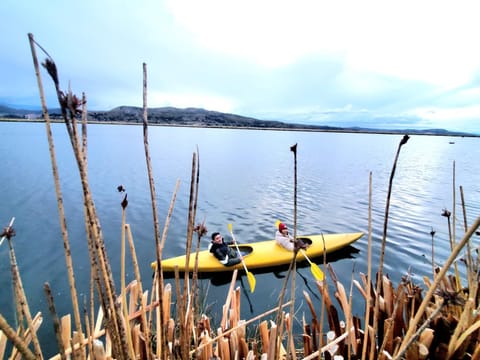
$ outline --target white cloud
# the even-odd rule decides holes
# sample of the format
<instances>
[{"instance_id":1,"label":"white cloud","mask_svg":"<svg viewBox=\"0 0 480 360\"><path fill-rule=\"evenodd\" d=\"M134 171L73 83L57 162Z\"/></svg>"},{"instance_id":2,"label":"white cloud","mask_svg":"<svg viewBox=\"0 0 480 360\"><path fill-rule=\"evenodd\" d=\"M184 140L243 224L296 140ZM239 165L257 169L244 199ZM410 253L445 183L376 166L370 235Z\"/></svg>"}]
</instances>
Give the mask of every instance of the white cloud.
<instances>
[{"instance_id":1,"label":"white cloud","mask_svg":"<svg viewBox=\"0 0 480 360\"><path fill-rule=\"evenodd\" d=\"M372 72L407 79L419 80L446 87L458 86L468 81L480 65L480 49L475 44L479 29L475 2L467 2L405 1L394 3L374 0L358 2L349 1L322 2L305 0L295 1L257 1L249 0L238 2L215 0L201 1L175 0L168 3L177 22L191 33L200 45L218 52L257 63L265 67L279 67L286 66L312 54L329 54L343 60L348 67L355 71Z\"/></svg>"},{"instance_id":2,"label":"white cloud","mask_svg":"<svg viewBox=\"0 0 480 360\"><path fill-rule=\"evenodd\" d=\"M452 120L460 122L467 120L473 120L480 119L480 105L474 105L470 106L453 108L441 108L437 107L427 108L429 107L413 109L412 114L421 118L426 119L437 122L451 122Z\"/></svg>"},{"instance_id":3,"label":"white cloud","mask_svg":"<svg viewBox=\"0 0 480 360\"><path fill-rule=\"evenodd\" d=\"M367 124L373 126L382 120L382 126L422 126L427 124L431 127L477 129L480 87L476 86L480 72L480 48L476 45L480 28L476 1L441 2L432 0L391 2L376 0L355 1L279 0L242 1L218 0L142 0L139 4L86 0L82 3L83 15L72 20L64 15L79 12L72 2L55 0L46 3L5 0L0 2L0 10L5 20L0 26L9 36L0 38L0 47L5 50L0 60L0 102L39 98L33 73L26 34L30 31L55 59L64 88L70 80L74 91L86 91L91 110L107 110L120 105L142 106L142 61L148 64L149 106L199 107L267 119L295 119L339 123ZM56 21L38 24L40 10Z\"/></svg>"},{"instance_id":4,"label":"white cloud","mask_svg":"<svg viewBox=\"0 0 480 360\"><path fill-rule=\"evenodd\" d=\"M169 106L183 108L191 107L206 108L204 109L230 113L234 107L233 101L225 97L209 95L204 94L204 95L181 93L159 92L149 93L149 102L154 103L160 103L164 106Z\"/></svg>"}]
</instances>

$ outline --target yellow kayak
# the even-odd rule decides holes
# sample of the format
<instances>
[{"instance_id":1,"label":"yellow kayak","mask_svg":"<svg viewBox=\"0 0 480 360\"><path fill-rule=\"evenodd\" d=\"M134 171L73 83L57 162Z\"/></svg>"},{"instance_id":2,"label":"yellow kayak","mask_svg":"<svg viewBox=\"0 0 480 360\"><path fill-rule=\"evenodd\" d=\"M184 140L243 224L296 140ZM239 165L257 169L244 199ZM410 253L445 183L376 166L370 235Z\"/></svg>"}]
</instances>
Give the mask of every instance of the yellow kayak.
<instances>
[{"instance_id":1,"label":"yellow kayak","mask_svg":"<svg viewBox=\"0 0 480 360\"><path fill-rule=\"evenodd\" d=\"M237 244L242 254L246 266L249 270L267 267L271 267L290 263L292 259L292 252L285 249L281 246L277 244L275 239L247 244ZM306 255L310 258L321 256L325 248L327 253L333 252L351 244L363 236L365 233L360 232L356 233L328 234L298 236L298 238L311 240L312 244L305 250ZM198 272L219 272L230 271L236 269L243 269L242 263L227 267L223 265L207 250L203 250L198 253ZM163 272L173 272L177 266L179 271L183 273L186 269L186 255L161 260ZM196 253L191 253L188 266L189 271L193 271L195 264ZM306 260L302 253L298 251L297 256L298 261ZM151 265L153 269L157 266L155 261Z\"/></svg>"}]
</instances>

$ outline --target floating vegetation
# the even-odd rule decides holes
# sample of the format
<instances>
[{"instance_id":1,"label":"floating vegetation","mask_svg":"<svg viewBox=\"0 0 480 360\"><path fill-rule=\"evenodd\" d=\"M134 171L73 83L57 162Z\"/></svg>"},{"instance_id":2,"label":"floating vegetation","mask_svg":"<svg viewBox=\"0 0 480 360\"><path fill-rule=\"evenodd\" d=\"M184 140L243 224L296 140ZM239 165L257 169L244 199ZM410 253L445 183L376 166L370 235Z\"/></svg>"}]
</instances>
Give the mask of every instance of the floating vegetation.
<instances>
[{"instance_id":1,"label":"floating vegetation","mask_svg":"<svg viewBox=\"0 0 480 360\"><path fill-rule=\"evenodd\" d=\"M295 258L294 256L276 307L251 319L241 319L241 293L236 284L237 270L233 271L230 286L225 296L219 324L212 324L211 318L201 310L198 288L198 260L190 266L192 274L175 272L174 285L164 282L162 267L162 254L178 187L174 191L167 217L161 234L155 201L155 189L149 155L146 95L146 67L144 63L144 143L151 193L157 269L147 285L141 277L135 251L135 243L127 217L128 204L126 188L120 184L116 190L125 194L122 201L121 268L120 290L116 290L100 225L88 181L87 148L86 99L61 90L56 66L53 60L33 39L29 33L30 42L47 132L72 303L72 315L59 316L55 308L55 299L48 283L44 285L59 352L53 359L269 359L480 359L480 306L479 281L480 261L478 250L471 247L471 237L478 234L480 217L468 227L463 192L461 188L465 232L458 242L451 230L455 215L445 208L441 214L447 218L450 237L451 255L441 267L434 265L434 229L430 233L432 240L432 275L423 277L423 284L415 284L408 273L396 287L383 271L383 256L386 246L389 204L396 166L402 146L408 142L408 135L401 140L392 169L385 213L381 258L374 280L372 274L371 204L369 210L368 273L353 274L349 290L339 281L332 266L325 264L321 279L315 281L321 300L315 304L308 293L303 293L311 315L302 315L302 334L293 334L295 292L284 302L285 289L289 280L295 285ZM73 265L51 130L36 51L38 46L48 57L44 64L55 85L64 120L78 166L83 192L84 211L91 272L89 301L81 308L78 302ZM16 260L13 240L16 235L13 218L1 233L0 246L7 240L18 322L16 329L0 313L0 357L11 359L44 359L37 333L44 315L37 313L32 317ZM192 157L192 167L186 255L198 251L201 238L206 234L205 223L196 224L196 212L199 183L199 159L197 151ZM352 300L354 288L360 293L366 303L363 318L353 315ZM127 258L133 266L135 279L126 285L125 270ZM462 263L466 278L460 278L458 267ZM370 205L372 189L370 173ZM296 158L296 143L292 150Z\"/></svg>"}]
</instances>

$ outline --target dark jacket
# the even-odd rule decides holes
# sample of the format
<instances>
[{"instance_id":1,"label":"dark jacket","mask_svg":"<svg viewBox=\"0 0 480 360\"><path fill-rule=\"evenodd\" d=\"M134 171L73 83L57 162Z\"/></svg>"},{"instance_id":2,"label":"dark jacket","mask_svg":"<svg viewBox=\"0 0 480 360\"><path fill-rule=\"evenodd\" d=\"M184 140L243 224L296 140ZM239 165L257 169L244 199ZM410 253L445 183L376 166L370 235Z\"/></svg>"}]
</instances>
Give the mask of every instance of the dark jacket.
<instances>
[{"instance_id":1,"label":"dark jacket","mask_svg":"<svg viewBox=\"0 0 480 360\"><path fill-rule=\"evenodd\" d=\"M226 266L230 266L238 264L241 260L236 250L226 244L223 240L221 244L214 243L213 240L209 246L209 250L222 264Z\"/></svg>"}]
</instances>

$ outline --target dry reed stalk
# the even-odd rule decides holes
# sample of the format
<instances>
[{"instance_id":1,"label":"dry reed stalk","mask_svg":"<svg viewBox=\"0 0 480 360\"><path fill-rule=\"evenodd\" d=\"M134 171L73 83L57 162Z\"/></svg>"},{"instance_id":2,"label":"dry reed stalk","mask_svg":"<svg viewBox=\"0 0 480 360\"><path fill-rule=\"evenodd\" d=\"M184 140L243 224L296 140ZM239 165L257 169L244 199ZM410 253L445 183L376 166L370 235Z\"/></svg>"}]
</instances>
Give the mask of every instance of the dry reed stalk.
<instances>
[{"instance_id":1,"label":"dry reed stalk","mask_svg":"<svg viewBox=\"0 0 480 360\"><path fill-rule=\"evenodd\" d=\"M133 348L135 356L135 358L140 358L142 353L143 353L143 346L141 346L142 338L140 327L140 324L136 323L138 324L134 324L132 331L132 336Z\"/></svg>"},{"instance_id":2,"label":"dry reed stalk","mask_svg":"<svg viewBox=\"0 0 480 360\"><path fill-rule=\"evenodd\" d=\"M202 236L207 233L207 229L205 225L205 217L202 224L195 227L194 231L197 232L197 240L195 252L195 257L194 268L192 276L192 287L194 290L193 295L194 301L193 301L195 309L200 309L199 300L199 289L197 285L198 280L198 276L199 254Z\"/></svg>"},{"instance_id":3,"label":"dry reed stalk","mask_svg":"<svg viewBox=\"0 0 480 360\"><path fill-rule=\"evenodd\" d=\"M305 330L305 320L303 316L304 331L309 337L310 344L307 347L311 349L309 353L317 350L317 335L321 333L321 327L318 321L315 309L309 294L305 291L303 291L304 296L306 300L308 306L312 315L311 328ZM318 342L320 344L322 343L322 339L323 338L319 337ZM324 308L324 302L322 302L322 308Z\"/></svg>"},{"instance_id":4,"label":"dry reed stalk","mask_svg":"<svg viewBox=\"0 0 480 360\"><path fill-rule=\"evenodd\" d=\"M368 296L367 293L367 292L362 286L359 282L358 280L353 280L353 283L357 289L366 301ZM367 318L369 317L365 316L366 319L369 319ZM366 283L365 285L367 285Z\"/></svg>"},{"instance_id":5,"label":"dry reed stalk","mask_svg":"<svg viewBox=\"0 0 480 360\"><path fill-rule=\"evenodd\" d=\"M283 305L282 307L284 297L286 292L286 288L295 262L296 262L296 258L298 251L298 249L294 249L291 262L290 262L288 271L282 286L279 297L279 304L277 308L278 310L276 321L277 324L280 323L280 320L283 315L282 312Z\"/></svg>"},{"instance_id":6,"label":"dry reed stalk","mask_svg":"<svg viewBox=\"0 0 480 360\"><path fill-rule=\"evenodd\" d=\"M222 337L229 335L231 332L235 331L240 327L244 327L262 318L280 310L277 307L258 315L253 318L249 319L248 321L242 322L236 326L229 329L225 331L221 330L221 335L216 336L216 337L211 339L211 343L212 342L216 341ZM266 344L264 342L265 340L268 346L269 343L269 339L267 323L268 322L264 321L259 324L259 333L262 344ZM196 351L200 350L206 345L201 345L194 350L190 351L190 356ZM290 306L290 301L282 305L282 307Z\"/></svg>"},{"instance_id":7,"label":"dry reed stalk","mask_svg":"<svg viewBox=\"0 0 480 360\"><path fill-rule=\"evenodd\" d=\"M384 219L383 234L382 238L378 272L377 279L381 280L377 281L376 290L377 295L381 293L381 289L383 274L383 266L385 254L385 250L386 244L389 215L391 195L392 193L393 181L400 152L402 146L408 142L409 136L405 134L398 146L396 154L390 176L387 197L386 201ZM374 333L377 333L379 313L379 302L376 300L374 310L373 325ZM370 350L370 359L373 360L374 350L375 346L372 346Z\"/></svg>"},{"instance_id":8,"label":"dry reed stalk","mask_svg":"<svg viewBox=\"0 0 480 360\"><path fill-rule=\"evenodd\" d=\"M46 130L49 147L49 151L52 168L52 172L54 180L54 185L56 194L59 219L63 241L66 265L72 302L75 324L77 331L81 331L81 321L77 294L71 254L69 238L63 203L63 196L61 190L60 182L51 126L49 115L47 108L39 66L35 48L35 42L32 34L28 34L31 51L39 90L43 117L45 121Z\"/></svg>"},{"instance_id":9,"label":"dry reed stalk","mask_svg":"<svg viewBox=\"0 0 480 360\"><path fill-rule=\"evenodd\" d=\"M245 338L243 337L239 337L239 358L242 359L247 358L249 352L248 345Z\"/></svg>"},{"instance_id":10,"label":"dry reed stalk","mask_svg":"<svg viewBox=\"0 0 480 360\"><path fill-rule=\"evenodd\" d=\"M12 227L15 220L15 217L12 217L10 221L8 226L4 228L2 236L0 240L0 247L4 241L7 237L10 231L14 230L13 229Z\"/></svg>"},{"instance_id":11,"label":"dry reed stalk","mask_svg":"<svg viewBox=\"0 0 480 360\"><path fill-rule=\"evenodd\" d=\"M0 312L0 329L3 334L0 338L3 337L11 341L15 349L19 351L25 359L30 360L37 360L36 356L32 353L28 346L23 339L19 336L15 330L10 327L6 320ZM1 340L4 343L3 348L5 347L5 340ZM2 354L5 350L3 349ZM3 359L3 354L2 357Z\"/></svg>"},{"instance_id":12,"label":"dry reed stalk","mask_svg":"<svg viewBox=\"0 0 480 360\"><path fill-rule=\"evenodd\" d=\"M294 221L294 233L293 237L295 240L295 244L298 245L297 234L297 211L298 199L297 201L298 183L297 146L296 142L290 149L294 155L294 209L293 213ZM296 283L296 261L293 261L292 271L291 288L291 300L290 313L293 317L295 313L295 305ZM293 335L291 331L288 331L287 352L289 354L295 359L295 348L290 348L290 344L293 343ZM298 249L297 251L294 251L295 259L297 254Z\"/></svg>"},{"instance_id":13,"label":"dry reed stalk","mask_svg":"<svg viewBox=\"0 0 480 360\"><path fill-rule=\"evenodd\" d=\"M330 296L328 292L328 288L325 286L323 282L317 281L317 286L319 290L325 305L330 330L334 330L337 337L342 335L339 323L338 313L336 309L332 303Z\"/></svg>"},{"instance_id":14,"label":"dry reed stalk","mask_svg":"<svg viewBox=\"0 0 480 360\"><path fill-rule=\"evenodd\" d=\"M159 291L161 287L155 282L159 282L163 277L160 273L159 275L158 266L161 262L157 262L157 269L155 273L154 281L152 287L152 300L157 299L159 306L155 310L155 326L156 344L157 342L156 351L156 358L161 359L164 352L166 351L165 346L169 346L167 345L163 346L162 344L167 342L165 338L166 336L164 332L163 323L163 305ZM178 267L175 270L175 279L177 287L177 313L179 314L180 320L183 320L182 317L184 314L180 309L182 302L179 292L179 288ZM151 320L153 322L153 315ZM163 284L162 287L163 290Z\"/></svg>"},{"instance_id":15,"label":"dry reed stalk","mask_svg":"<svg viewBox=\"0 0 480 360\"><path fill-rule=\"evenodd\" d=\"M476 293L478 286L478 281L476 281L476 273L477 273L473 267L472 248L469 241L467 244L467 254L466 258L467 274L467 278L468 288L472 290L473 293ZM464 194L462 185L459 188L461 196L461 201L463 213L464 225L464 231L466 232L468 229L467 215ZM479 262L480 264L479 258L477 258L477 266ZM476 256L479 256L478 251Z\"/></svg>"},{"instance_id":16,"label":"dry reed stalk","mask_svg":"<svg viewBox=\"0 0 480 360\"><path fill-rule=\"evenodd\" d=\"M132 333L128 319L129 316L127 302L127 298L125 282L125 253L126 241L125 237L126 214L126 207L128 206L127 195L125 195L124 199L121 204L122 208L121 233L121 255L120 259L121 263L121 273L120 277L121 285L121 303L122 305L126 336L127 345L129 353L128 355L131 359L135 359L135 354L133 346Z\"/></svg>"},{"instance_id":17,"label":"dry reed stalk","mask_svg":"<svg viewBox=\"0 0 480 360\"><path fill-rule=\"evenodd\" d=\"M325 270L327 267L327 259L326 257L327 255L325 239L322 232L323 252L322 256L323 260L323 266ZM321 301L320 320L320 324L324 323L325 314L326 310L326 306L325 302ZM318 344L322 345L323 339L323 326L319 326L318 337ZM327 280L327 275L323 273L323 285L327 287L328 287ZM313 342L315 346L314 351L316 351L317 338L316 336L313 338Z\"/></svg>"},{"instance_id":18,"label":"dry reed stalk","mask_svg":"<svg viewBox=\"0 0 480 360\"><path fill-rule=\"evenodd\" d=\"M480 346L477 346L474 351L474 352L471 357L471 360L480 360Z\"/></svg>"},{"instance_id":19,"label":"dry reed stalk","mask_svg":"<svg viewBox=\"0 0 480 360\"><path fill-rule=\"evenodd\" d=\"M154 224L155 248L157 267L155 276L158 276L157 287L157 294L163 294L163 273L161 263L162 253L161 255L160 237L160 233L157 209L155 185L154 181L149 148L148 135L148 126L147 83L147 67L146 63L143 63L143 135L145 156L151 197L152 213ZM157 325L157 358L166 359L168 351L167 344L165 337L165 327ZM159 324L163 324L163 315L161 309L163 308L162 299L160 295L158 298L160 305L156 312Z\"/></svg>"},{"instance_id":20,"label":"dry reed stalk","mask_svg":"<svg viewBox=\"0 0 480 360\"><path fill-rule=\"evenodd\" d=\"M126 318L129 319L136 310L137 312L137 306L140 295L138 284L136 279L135 279L131 281L131 283L126 287L126 291L129 292L128 304L127 313L128 317Z\"/></svg>"},{"instance_id":21,"label":"dry reed stalk","mask_svg":"<svg viewBox=\"0 0 480 360\"><path fill-rule=\"evenodd\" d=\"M277 325L273 322L271 322L271 324L269 332L269 345L267 353L268 355L267 359L270 360L280 359L279 350L279 343L278 339L279 337L277 333Z\"/></svg>"},{"instance_id":22,"label":"dry reed stalk","mask_svg":"<svg viewBox=\"0 0 480 360\"><path fill-rule=\"evenodd\" d=\"M190 291L190 287L189 272L185 270L184 274L183 301L183 305L180 310L185 313L184 318L184 322L180 323L180 351L183 358L187 358L190 348L190 341L192 333L193 325L192 321L193 317L193 303L196 299L192 299L192 295ZM198 189L198 171L196 154L194 153L192 157L192 168L190 188L189 210L188 215L186 247L186 268L189 269L189 260L191 251L193 236L196 210Z\"/></svg>"},{"instance_id":23,"label":"dry reed stalk","mask_svg":"<svg viewBox=\"0 0 480 360\"><path fill-rule=\"evenodd\" d=\"M426 348L430 348L431 345L434 339L434 330L433 330L430 328L426 328L425 330L420 333L418 342L425 346Z\"/></svg>"},{"instance_id":24,"label":"dry reed stalk","mask_svg":"<svg viewBox=\"0 0 480 360\"><path fill-rule=\"evenodd\" d=\"M295 311L294 304L295 306L296 282L296 260L293 264L292 274L291 287L291 298L290 313L292 317L294 317ZM287 332L287 354L294 360L296 360L295 347L290 345L294 344L292 328L284 327ZM283 319L280 325L280 329L284 330L283 329ZM278 337L281 341L282 336Z\"/></svg>"},{"instance_id":25,"label":"dry reed stalk","mask_svg":"<svg viewBox=\"0 0 480 360\"><path fill-rule=\"evenodd\" d=\"M54 331L56 338L61 360L66 360L65 349L63 345L62 337L60 319L59 321L58 315L56 311L54 301L49 284L45 282L44 288L46 295L49 308L52 318L53 325L54 327Z\"/></svg>"},{"instance_id":26,"label":"dry reed stalk","mask_svg":"<svg viewBox=\"0 0 480 360\"><path fill-rule=\"evenodd\" d=\"M227 292L227 297L225 302L223 306L223 312L222 319L220 323L220 328L224 331L229 327L233 327L232 324L227 325L228 313L230 306L231 300L233 295L233 291L235 284L238 272L237 268L232 273L232 278L230 284L230 286Z\"/></svg>"},{"instance_id":27,"label":"dry reed stalk","mask_svg":"<svg viewBox=\"0 0 480 360\"><path fill-rule=\"evenodd\" d=\"M351 321L352 321L350 325L347 321L346 327L347 325L347 330L353 326L356 330L350 335L353 339L351 345L348 349L348 359L352 358L351 357L351 351L353 351L356 356L358 353L358 347L361 340L360 338L357 338L357 333L360 334L360 325L361 327L360 321L356 318L354 318L352 308L353 310L353 283L355 266L352 266L352 273L351 277L349 294L348 305L350 313Z\"/></svg>"},{"instance_id":28,"label":"dry reed stalk","mask_svg":"<svg viewBox=\"0 0 480 360\"><path fill-rule=\"evenodd\" d=\"M102 328L103 318L103 308L100 306L95 325L93 332L86 338L84 338L82 342L76 343L73 348L73 352L77 351L79 348L88 344L88 342L92 342L105 335L109 335L105 328ZM70 314L61 317L62 341L66 355L72 354L72 347L70 346L72 342L70 335L71 333L71 318ZM130 313L128 320L130 321L140 316L142 312L152 311L154 309L158 307L158 302L156 303L150 304L144 309ZM61 359L60 353L56 355L49 359L51 360L57 360ZM127 289L133 287L132 283Z\"/></svg>"},{"instance_id":29,"label":"dry reed stalk","mask_svg":"<svg viewBox=\"0 0 480 360\"><path fill-rule=\"evenodd\" d=\"M402 312L403 308L404 296L403 286L400 284L394 296L393 293L393 288L391 282L384 276L383 286L385 294L385 309L384 314L386 318L384 322L383 339L378 353L383 357L387 352L389 356L393 353L395 344L394 342L396 338L400 337L403 333L405 327L404 324Z\"/></svg>"},{"instance_id":30,"label":"dry reed stalk","mask_svg":"<svg viewBox=\"0 0 480 360\"><path fill-rule=\"evenodd\" d=\"M285 319L286 313L282 311L279 323L275 323L275 334L276 334L275 338L276 348L275 346L274 356L276 356L280 358L283 351L285 351L284 348L283 343L285 323ZM272 334L270 334L270 338L272 339ZM287 348L288 346L288 337L287 339Z\"/></svg>"},{"instance_id":31,"label":"dry reed stalk","mask_svg":"<svg viewBox=\"0 0 480 360\"><path fill-rule=\"evenodd\" d=\"M266 320L263 320L259 325L259 331L260 339L262 346L262 353L267 353L270 345L270 340L268 330L268 324Z\"/></svg>"},{"instance_id":32,"label":"dry reed stalk","mask_svg":"<svg viewBox=\"0 0 480 360\"><path fill-rule=\"evenodd\" d=\"M72 315L68 314L61 318L61 330L62 342L64 349L70 348L70 338L72 333L71 326L71 316Z\"/></svg>"},{"instance_id":33,"label":"dry reed stalk","mask_svg":"<svg viewBox=\"0 0 480 360\"><path fill-rule=\"evenodd\" d=\"M230 334L228 341L228 342L230 350L230 354L234 355L233 356L233 358L243 358L239 354L240 347L239 346L239 340L236 331L235 331Z\"/></svg>"},{"instance_id":34,"label":"dry reed stalk","mask_svg":"<svg viewBox=\"0 0 480 360\"><path fill-rule=\"evenodd\" d=\"M236 298L235 305L235 314L236 320L235 325L239 325L237 324L241 321L240 317L241 311L240 313L241 305L241 294L240 287L237 287L235 291L235 300ZM241 329L240 327L239 330Z\"/></svg>"},{"instance_id":35,"label":"dry reed stalk","mask_svg":"<svg viewBox=\"0 0 480 360\"><path fill-rule=\"evenodd\" d=\"M480 327L480 318L478 315L474 317L473 314L475 310L475 305L473 299L469 298L466 303L460 320L456 327L455 331L450 340L448 351L449 356L453 357L453 356L466 341L468 337L478 330Z\"/></svg>"},{"instance_id":36,"label":"dry reed stalk","mask_svg":"<svg viewBox=\"0 0 480 360\"><path fill-rule=\"evenodd\" d=\"M346 324L346 329L350 329L353 325L353 321L351 309L349 302L348 302L344 286L336 278L336 276L331 276L334 280L335 288L336 286L335 296L339 302L343 310L345 318ZM356 339L355 332L351 332L347 338L347 342L349 346L348 349L352 349L356 354Z\"/></svg>"},{"instance_id":37,"label":"dry reed stalk","mask_svg":"<svg viewBox=\"0 0 480 360\"><path fill-rule=\"evenodd\" d=\"M409 326L397 354L395 354L394 359L398 359L402 356L406 349L407 345L411 340L411 338L414 334L415 330L424 314L425 310L438 286L452 263L475 232L480 226L480 217L478 217L471 226L460 241L453 250L446 262L440 270L424 297L422 302L419 307L414 318L410 321Z\"/></svg>"},{"instance_id":38,"label":"dry reed stalk","mask_svg":"<svg viewBox=\"0 0 480 360\"><path fill-rule=\"evenodd\" d=\"M426 320L419 328L413 336L409 337L407 342L406 340L406 342L404 350L403 351L400 347L397 351L393 358L394 359L399 358L397 357L402 356L406 353L405 352L409 350L412 344L414 344L417 338L419 338L420 334L427 328L430 323L443 309L446 304L445 302L444 302L434 310ZM402 339L405 341L406 338Z\"/></svg>"},{"instance_id":39,"label":"dry reed stalk","mask_svg":"<svg viewBox=\"0 0 480 360\"><path fill-rule=\"evenodd\" d=\"M240 316L238 309L238 300L237 294L239 289L237 286L237 289L233 290L232 293L230 308L228 312L229 316L229 320L228 322L230 326L228 327L232 327L236 326L239 320Z\"/></svg>"},{"instance_id":40,"label":"dry reed stalk","mask_svg":"<svg viewBox=\"0 0 480 360\"><path fill-rule=\"evenodd\" d=\"M14 232L6 235L9 248L11 269L13 286L14 286L14 293L16 297L16 301L21 309L21 312L25 318L27 325L32 337L32 341L34 348L34 352L37 359L43 359L43 357L39 341L37 336L36 331L26 297L16 259L15 253L12 242L11 237L16 234ZM14 231L11 228L10 231Z\"/></svg>"},{"instance_id":41,"label":"dry reed stalk","mask_svg":"<svg viewBox=\"0 0 480 360\"><path fill-rule=\"evenodd\" d=\"M304 296L311 313L312 317L312 323L316 324L315 329L316 327L318 331L318 326L317 315L312 302L310 295L304 289L303 294Z\"/></svg>"},{"instance_id":42,"label":"dry reed stalk","mask_svg":"<svg viewBox=\"0 0 480 360\"><path fill-rule=\"evenodd\" d=\"M452 208L453 214L452 219L453 227L451 235L451 238L452 250L456 243L456 170L455 161L453 161L452 178ZM459 291L461 288L460 276L459 274L457 262L454 262L454 268L456 283L456 291Z\"/></svg>"},{"instance_id":43,"label":"dry reed stalk","mask_svg":"<svg viewBox=\"0 0 480 360\"><path fill-rule=\"evenodd\" d=\"M171 284L167 283L164 287L163 300L163 315L164 313L163 322L164 320L163 326L167 325L170 319L171 294L172 290L171 288Z\"/></svg>"},{"instance_id":44,"label":"dry reed stalk","mask_svg":"<svg viewBox=\"0 0 480 360\"><path fill-rule=\"evenodd\" d=\"M318 358L322 353L326 352L330 348L335 345L338 345L345 340L345 339L349 334L350 332L354 331L354 330L353 326L350 330L351 331L346 331L341 335L335 338L334 340L308 356L305 357L301 360L311 360L315 358Z\"/></svg>"},{"instance_id":45,"label":"dry reed stalk","mask_svg":"<svg viewBox=\"0 0 480 360\"><path fill-rule=\"evenodd\" d=\"M66 95L60 90L58 75L56 66L52 58L48 55L45 66L54 83L59 103L75 157L79 171L83 191L84 203L89 227L87 231L95 243L95 247L89 245L89 249L96 249L95 253L91 253L91 258L97 257L99 261L101 272L103 282L105 286L105 291L103 295L106 301L105 305L112 310L109 314L107 323L111 328L111 335L114 342L114 351L118 358L122 360L127 352L125 328L119 319L121 318L121 310L119 304L114 301L115 288L110 266L106 252L100 225L89 186L86 165L84 158L84 152L79 141L76 129L76 115L78 106L81 105L77 97L68 91ZM38 63L35 53L33 35L29 34L34 62L36 68L37 78L39 78ZM43 90L39 91L43 94Z\"/></svg>"},{"instance_id":46,"label":"dry reed stalk","mask_svg":"<svg viewBox=\"0 0 480 360\"><path fill-rule=\"evenodd\" d=\"M288 337L288 342L287 353L291 353L291 358L292 360L296 360L296 353L294 340L292 335L291 337L290 334L292 334L293 328L291 317L289 313L287 313L285 317L285 329L289 335Z\"/></svg>"},{"instance_id":47,"label":"dry reed stalk","mask_svg":"<svg viewBox=\"0 0 480 360\"><path fill-rule=\"evenodd\" d=\"M230 360L231 358L229 342L227 338L223 338L223 337L218 340L217 348L218 352L218 356L223 360Z\"/></svg>"},{"instance_id":48,"label":"dry reed stalk","mask_svg":"<svg viewBox=\"0 0 480 360\"><path fill-rule=\"evenodd\" d=\"M7 338L2 330L0 330L0 358L4 359L4 356L6 348Z\"/></svg>"},{"instance_id":49,"label":"dry reed stalk","mask_svg":"<svg viewBox=\"0 0 480 360\"><path fill-rule=\"evenodd\" d=\"M171 351L174 340L175 322L172 318L170 318L167 325L167 340L170 351Z\"/></svg>"},{"instance_id":50,"label":"dry reed stalk","mask_svg":"<svg viewBox=\"0 0 480 360\"><path fill-rule=\"evenodd\" d=\"M93 343L94 339L93 339L90 326L87 324L90 324L90 320L89 318L87 309L85 304L84 309L84 321L86 325L86 329L87 345L89 356L90 358L92 353L93 355Z\"/></svg>"},{"instance_id":51,"label":"dry reed stalk","mask_svg":"<svg viewBox=\"0 0 480 360\"><path fill-rule=\"evenodd\" d=\"M32 325L35 331L35 332L37 332L43 321L43 319L42 315L39 311L34 317L32 321ZM33 335L30 329L26 329L26 331L22 334L24 343L27 346L29 346L31 341L32 341ZM21 354L18 350L17 348L13 348L12 353L10 357L10 359L15 360L21 360ZM17 330L17 333L20 333L24 330Z\"/></svg>"},{"instance_id":52,"label":"dry reed stalk","mask_svg":"<svg viewBox=\"0 0 480 360\"><path fill-rule=\"evenodd\" d=\"M198 357L203 360L210 360L213 356L213 347L209 333L209 331L205 330L206 331L202 331L200 338L200 345L203 345L202 350L200 350L197 354Z\"/></svg>"},{"instance_id":53,"label":"dry reed stalk","mask_svg":"<svg viewBox=\"0 0 480 360\"><path fill-rule=\"evenodd\" d=\"M193 236L195 220L195 214L196 206L195 202L198 189L196 186L197 185L195 181L197 170L197 158L195 152L192 155L192 160L190 188L189 206L188 217L187 230L186 253L186 262L185 266L187 270L190 268L189 264L192 245ZM189 296L189 292L188 288L189 284L189 272L185 270L184 275L184 296L187 297Z\"/></svg>"},{"instance_id":54,"label":"dry reed stalk","mask_svg":"<svg viewBox=\"0 0 480 360\"><path fill-rule=\"evenodd\" d=\"M309 335L305 333L305 330L303 336L302 334L303 346L303 352L304 356L308 356L309 355L313 352L312 345L312 337Z\"/></svg>"},{"instance_id":55,"label":"dry reed stalk","mask_svg":"<svg viewBox=\"0 0 480 360\"><path fill-rule=\"evenodd\" d=\"M165 222L161 240L157 255L161 259L164 246L166 240L171 218L172 216L177 193L179 188L180 183L177 179L175 188L170 203ZM157 271L161 267L161 263L158 260L155 267L154 280L152 286L152 291L150 304L153 304L155 296L158 294L156 290L154 290L158 288L157 281L163 281L163 271ZM169 352L168 343L166 339L164 341L164 346L157 346L157 358L159 358L161 349L165 347L165 351ZM157 318L157 327L156 332L158 333L159 329L159 325L158 321L163 321L160 317L160 311L158 308L155 313ZM182 304L182 300L179 292L177 295L177 310L179 310ZM153 315L148 320L148 325L145 329L152 329ZM178 271L176 271L175 276L176 284L176 288L179 289L179 282ZM163 307L163 304L161 303L162 299L157 299L158 305ZM169 316L169 313L164 315ZM180 314L183 312L177 312ZM164 332L167 330L163 330Z\"/></svg>"}]
</instances>

